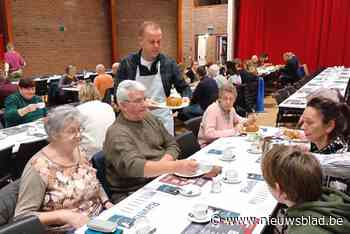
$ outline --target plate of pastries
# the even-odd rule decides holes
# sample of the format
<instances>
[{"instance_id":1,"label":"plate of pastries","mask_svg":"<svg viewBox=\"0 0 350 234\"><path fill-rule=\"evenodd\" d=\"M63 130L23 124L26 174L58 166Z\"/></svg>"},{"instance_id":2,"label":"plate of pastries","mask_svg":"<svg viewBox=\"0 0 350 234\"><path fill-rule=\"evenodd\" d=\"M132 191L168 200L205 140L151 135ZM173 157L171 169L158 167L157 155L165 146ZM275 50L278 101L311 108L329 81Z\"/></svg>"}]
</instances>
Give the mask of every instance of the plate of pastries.
<instances>
[{"instance_id":1,"label":"plate of pastries","mask_svg":"<svg viewBox=\"0 0 350 234\"><path fill-rule=\"evenodd\" d=\"M189 104L189 102L185 102L181 97L173 97L171 96L166 98L166 102L160 103L156 106L159 108L165 108L172 109L174 110L183 108L188 106Z\"/></svg>"}]
</instances>

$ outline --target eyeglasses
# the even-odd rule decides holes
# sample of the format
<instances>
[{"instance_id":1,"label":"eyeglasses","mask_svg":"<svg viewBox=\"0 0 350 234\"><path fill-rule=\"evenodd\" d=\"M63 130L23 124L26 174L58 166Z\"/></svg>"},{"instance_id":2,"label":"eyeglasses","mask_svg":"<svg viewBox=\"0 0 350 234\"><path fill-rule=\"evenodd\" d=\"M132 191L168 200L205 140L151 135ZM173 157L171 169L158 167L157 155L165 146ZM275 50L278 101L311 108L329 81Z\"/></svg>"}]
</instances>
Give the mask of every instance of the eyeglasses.
<instances>
[{"instance_id":1,"label":"eyeglasses","mask_svg":"<svg viewBox=\"0 0 350 234\"><path fill-rule=\"evenodd\" d=\"M146 100L146 98L142 98L144 99L137 99L132 101L128 100L124 101L126 102L135 104L140 105L140 104L144 104Z\"/></svg>"}]
</instances>

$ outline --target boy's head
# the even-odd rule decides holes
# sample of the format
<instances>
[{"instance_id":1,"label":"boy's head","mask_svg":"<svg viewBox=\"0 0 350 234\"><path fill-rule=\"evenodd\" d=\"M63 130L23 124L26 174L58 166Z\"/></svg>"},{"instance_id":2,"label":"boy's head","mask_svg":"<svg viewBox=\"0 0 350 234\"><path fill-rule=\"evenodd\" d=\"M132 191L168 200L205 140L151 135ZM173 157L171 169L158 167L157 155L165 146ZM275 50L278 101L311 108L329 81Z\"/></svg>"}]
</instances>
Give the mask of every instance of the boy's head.
<instances>
[{"instance_id":1,"label":"boy's head","mask_svg":"<svg viewBox=\"0 0 350 234\"><path fill-rule=\"evenodd\" d=\"M305 152L300 148L296 146L275 145L271 150L267 152L262 161L262 172L265 180L269 186L274 197L280 202L288 205L299 204L304 202L318 200L321 194L322 173L320 165L317 159L311 153Z\"/></svg>"}]
</instances>

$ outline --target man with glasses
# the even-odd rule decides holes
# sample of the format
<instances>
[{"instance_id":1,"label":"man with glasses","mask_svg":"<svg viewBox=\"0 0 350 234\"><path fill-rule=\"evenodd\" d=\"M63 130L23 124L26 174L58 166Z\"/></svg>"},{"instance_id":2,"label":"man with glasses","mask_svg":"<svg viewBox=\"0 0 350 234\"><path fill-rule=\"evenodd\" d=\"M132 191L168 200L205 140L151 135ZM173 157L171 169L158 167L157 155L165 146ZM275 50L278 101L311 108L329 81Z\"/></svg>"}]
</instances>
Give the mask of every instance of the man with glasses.
<instances>
[{"instance_id":1,"label":"man with glasses","mask_svg":"<svg viewBox=\"0 0 350 234\"><path fill-rule=\"evenodd\" d=\"M106 177L112 192L112 201L115 203L119 202L130 194L143 186L153 178L162 174L178 172L184 174L192 174L196 172L198 166L196 161L192 160L176 160L180 151L173 136L170 135L161 122L157 118L147 111L145 103L145 92L146 88L138 81L127 80L120 83L117 90L117 101L121 111L117 119L114 123L107 131L103 150L105 155L106 171Z\"/></svg>"}]
</instances>

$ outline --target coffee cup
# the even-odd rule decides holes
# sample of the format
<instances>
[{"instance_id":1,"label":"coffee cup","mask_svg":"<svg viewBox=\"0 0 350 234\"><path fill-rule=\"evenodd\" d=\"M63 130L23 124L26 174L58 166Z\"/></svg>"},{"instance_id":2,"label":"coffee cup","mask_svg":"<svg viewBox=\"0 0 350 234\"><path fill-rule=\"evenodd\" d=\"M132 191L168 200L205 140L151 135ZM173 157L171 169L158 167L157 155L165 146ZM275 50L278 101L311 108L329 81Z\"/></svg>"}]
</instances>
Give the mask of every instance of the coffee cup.
<instances>
[{"instance_id":1,"label":"coffee cup","mask_svg":"<svg viewBox=\"0 0 350 234\"><path fill-rule=\"evenodd\" d=\"M232 169L228 170L225 172L225 177L227 181L233 181L237 180L238 176L238 172L236 170Z\"/></svg>"},{"instance_id":2,"label":"coffee cup","mask_svg":"<svg viewBox=\"0 0 350 234\"><path fill-rule=\"evenodd\" d=\"M207 216L208 210L208 205L204 204L195 204L192 208L192 212L191 212L196 219L203 219Z\"/></svg>"},{"instance_id":3,"label":"coffee cup","mask_svg":"<svg viewBox=\"0 0 350 234\"><path fill-rule=\"evenodd\" d=\"M40 102L36 104L38 106L36 107L40 109L45 108L45 103L44 102Z\"/></svg>"},{"instance_id":4,"label":"coffee cup","mask_svg":"<svg viewBox=\"0 0 350 234\"><path fill-rule=\"evenodd\" d=\"M260 151L260 147L258 143L253 143L252 145L251 143L250 150L250 151L255 152L259 152Z\"/></svg>"},{"instance_id":5,"label":"coffee cup","mask_svg":"<svg viewBox=\"0 0 350 234\"><path fill-rule=\"evenodd\" d=\"M235 157L234 152L234 147L229 147L225 149L223 153L223 159L230 160L228 159L233 159Z\"/></svg>"}]
</instances>

